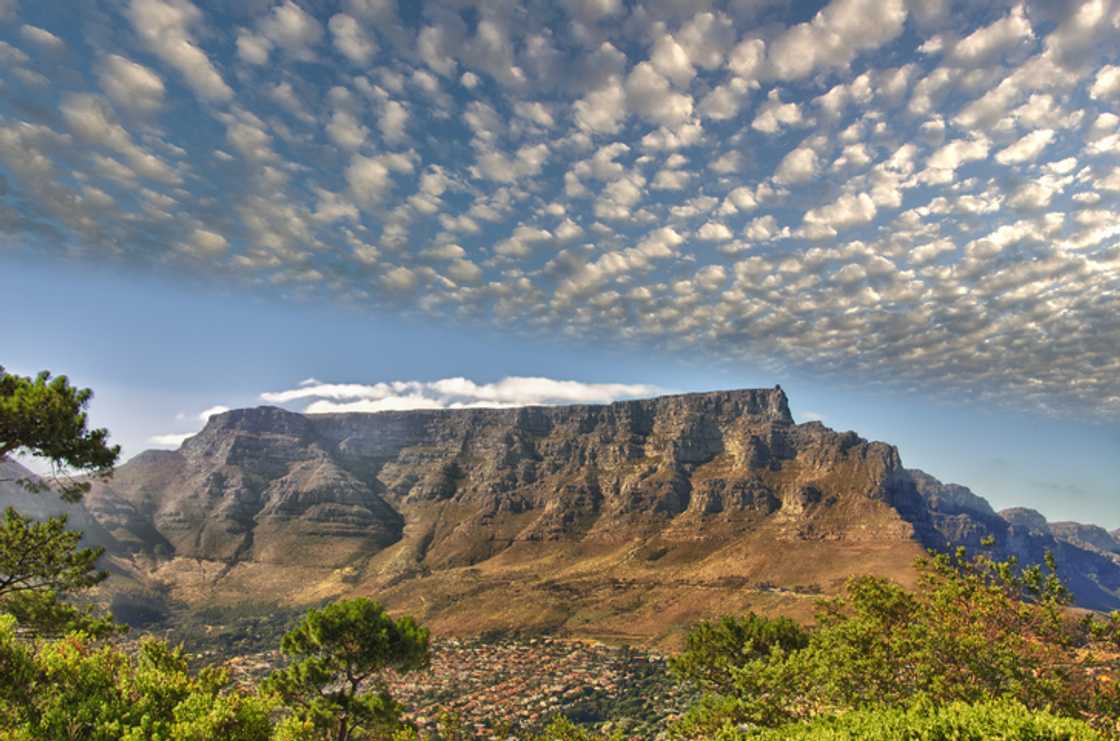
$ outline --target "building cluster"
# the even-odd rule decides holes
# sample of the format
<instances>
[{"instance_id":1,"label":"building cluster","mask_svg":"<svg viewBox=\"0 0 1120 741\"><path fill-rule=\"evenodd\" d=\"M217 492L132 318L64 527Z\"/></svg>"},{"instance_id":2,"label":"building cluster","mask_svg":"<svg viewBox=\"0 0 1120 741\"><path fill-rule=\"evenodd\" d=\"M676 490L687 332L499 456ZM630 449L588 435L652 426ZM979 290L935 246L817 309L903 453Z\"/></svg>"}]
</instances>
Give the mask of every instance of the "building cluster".
<instances>
[{"instance_id":1,"label":"building cluster","mask_svg":"<svg viewBox=\"0 0 1120 741\"><path fill-rule=\"evenodd\" d=\"M601 727L609 725L648 739L686 706L688 700L670 677L663 657L626 648L586 642L542 638L523 640L480 641L444 640L433 643L431 669L390 679L391 694L409 710L408 717L422 731L435 732L441 723L454 723L478 738L505 738L509 733L541 728L559 714L577 721Z\"/></svg>"},{"instance_id":2,"label":"building cluster","mask_svg":"<svg viewBox=\"0 0 1120 741\"><path fill-rule=\"evenodd\" d=\"M503 739L542 728L559 715L604 731L620 730L630 738L654 739L695 697L693 692L678 685L669 672L665 657L636 649L584 641L536 638L487 640L438 639L432 643L430 668L422 671L386 677L391 694L406 710L406 716L424 736L437 737L451 726L475 738ZM224 663L238 682L259 681L283 660L274 650L231 657Z\"/></svg>"}]
</instances>

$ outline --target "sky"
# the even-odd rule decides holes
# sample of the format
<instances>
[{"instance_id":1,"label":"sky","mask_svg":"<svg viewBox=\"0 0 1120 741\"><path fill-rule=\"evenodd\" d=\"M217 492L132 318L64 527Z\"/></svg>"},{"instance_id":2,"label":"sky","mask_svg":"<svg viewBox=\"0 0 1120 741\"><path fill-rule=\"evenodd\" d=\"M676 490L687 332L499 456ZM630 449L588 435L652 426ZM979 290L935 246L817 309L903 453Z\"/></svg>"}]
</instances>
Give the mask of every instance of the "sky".
<instances>
[{"instance_id":1,"label":"sky","mask_svg":"<svg viewBox=\"0 0 1120 741\"><path fill-rule=\"evenodd\" d=\"M17 373L49 368L94 389L93 422L108 426L130 455L152 446L173 446L217 410L268 402L306 411L605 401L681 391L782 384L797 416L897 444L906 464L971 487L998 506L1031 505L1051 518L1120 523L1120 0L956 3L930 0L835 0L824 2L621 0L392 2L0 0L0 308L8 318L0 337L0 364Z\"/></svg>"}]
</instances>

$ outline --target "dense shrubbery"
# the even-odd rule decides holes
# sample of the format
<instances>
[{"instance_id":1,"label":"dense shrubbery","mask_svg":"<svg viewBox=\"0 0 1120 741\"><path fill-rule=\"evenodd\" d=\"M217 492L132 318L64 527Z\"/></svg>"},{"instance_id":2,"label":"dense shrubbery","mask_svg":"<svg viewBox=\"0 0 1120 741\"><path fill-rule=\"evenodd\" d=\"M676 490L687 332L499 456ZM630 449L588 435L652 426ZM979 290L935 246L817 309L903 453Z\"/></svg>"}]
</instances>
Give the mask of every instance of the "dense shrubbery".
<instances>
[{"instance_id":1,"label":"dense shrubbery","mask_svg":"<svg viewBox=\"0 0 1120 741\"><path fill-rule=\"evenodd\" d=\"M408 730L400 719L400 710L379 681L382 670L409 671L427 665L429 635L409 618L391 619L375 602L360 597L313 610L285 637L281 648L291 660L256 688L236 687L223 669L210 667L192 673L186 653L154 638L143 638L135 650L77 632L60 639L18 637L15 618L0 614L0 739L89 739L99 741L151 739L257 741L299 739L387 739Z\"/></svg>"},{"instance_id":2,"label":"dense shrubbery","mask_svg":"<svg viewBox=\"0 0 1120 741\"><path fill-rule=\"evenodd\" d=\"M100 740L169 738L185 740L223 738L237 741L269 738L271 712L275 704L270 698L231 687L227 673L210 668L194 675L188 668L186 655L155 639L144 639L135 653L77 632L62 639L26 641L16 637L14 618L0 615L0 737L15 739L83 739Z\"/></svg>"},{"instance_id":3,"label":"dense shrubbery","mask_svg":"<svg viewBox=\"0 0 1120 741\"><path fill-rule=\"evenodd\" d=\"M733 623L701 624L690 634L687 651L673 664L682 678L700 681L709 692L675 724L679 738L728 738L765 728L821 729L818 734L853 723L884 723L883 729L904 727L913 721L915 730L954 722L982 724L985 718L1013 718L1039 710L1086 722L1106 732L1120 732L1120 617L1075 619L1067 610L1068 594L1053 573L1053 565L1020 569L1014 561L997 562L984 555L968 559L962 553L936 555L919 562L919 584L913 592L883 578L852 578L842 596L822 602L816 626L803 639L784 622L755 617ZM1053 721L1050 715L1039 715L1035 720L1044 725ZM955 737L917 733L919 738Z\"/></svg>"},{"instance_id":4,"label":"dense shrubbery","mask_svg":"<svg viewBox=\"0 0 1120 741\"><path fill-rule=\"evenodd\" d=\"M808 741L837 741L871 739L890 739L894 741L989 739L1019 739L1035 741L1086 741L1105 737L1082 721L1057 716L1045 711L1032 711L1019 703L1007 700L969 704L959 702L938 706L926 703L917 703L908 708L869 708L746 734L733 729L716 736L719 741L748 738L763 741L784 741L788 739L804 739Z\"/></svg>"}]
</instances>

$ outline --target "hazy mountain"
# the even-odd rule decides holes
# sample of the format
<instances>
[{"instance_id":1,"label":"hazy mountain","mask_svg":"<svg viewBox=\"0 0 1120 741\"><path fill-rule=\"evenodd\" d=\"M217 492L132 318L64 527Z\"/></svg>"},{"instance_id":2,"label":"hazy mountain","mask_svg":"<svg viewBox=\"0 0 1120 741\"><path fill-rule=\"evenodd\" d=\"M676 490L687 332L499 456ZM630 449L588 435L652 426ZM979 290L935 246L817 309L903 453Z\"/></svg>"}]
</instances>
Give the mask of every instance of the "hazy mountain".
<instances>
[{"instance_id":1,"label":"hazy mountain","mask_svg":"<svg viewBox=\"0 0 1120 741\"><path fill-rule=\"evenodd\" d=\"M1000 516L971 491L904 468L895 447L828 429L818 422L795 424L781 388L680 395L606 405L303 415L265 406L219 414L176 452L146 452L120 467L110 483L96 485L84 505L126 558L137 579L184 605L305 604L346 593L375 593L391 606L409 610L441 630L466 633L513 627L659 641L697 617L753 608L809 616L819 591L833 592L853 573L874 573L911 581L913 560L925 547L976 546L985 535L995 535L1002 549L1038 559L1047 547L1061 552L1080 600L1093 608L1120 605L1120 569L1108 556Z\"/></svg>"},{"instance_id":2,"label":"hazy mountain","mask_svg":"<svg viewBox=\"0 0 1120 741\"><path fill-rule=\"evenodd\" d=\"M13 507L20 513L30 517L41 518L63 514L68 516L68 525L83 532L83 540L86 545L95 545L111 548L116 547L116 541L101 525L85 506L78 504L70 504L65 502L56 494L50 491L30 492L18 482L25 479L38 480L38 476L14 460L0 460L0 508Z\"/></svg>"},{"instance_id":3,"label":"hazy mountain","mask_svg":"<svg viewBox=\"0 0 1120 741\"><path fill-rule=\"evenodd\" d=\"M1120 537L1115 533L1110 533L1100 526L1071 522L1049 523L1049 530L1056 538L1082 547L1091 550L1120 557Z\"/></svg>"}]
</instances>

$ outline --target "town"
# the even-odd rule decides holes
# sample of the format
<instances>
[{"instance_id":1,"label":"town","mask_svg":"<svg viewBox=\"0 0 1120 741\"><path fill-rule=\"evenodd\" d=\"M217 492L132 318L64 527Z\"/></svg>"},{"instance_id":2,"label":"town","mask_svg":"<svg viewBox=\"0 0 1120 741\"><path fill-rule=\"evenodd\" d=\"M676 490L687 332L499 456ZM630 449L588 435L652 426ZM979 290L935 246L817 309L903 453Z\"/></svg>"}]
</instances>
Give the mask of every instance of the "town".
<instances>
[{"instance_id":1,"label":"town","mask_svg":"<svg viewBox=\"0 0 1120 741\"><path fill-rule=\"evenodd\" d=\"M447 736L450 728L472 738L505 739L513 735L539 730L559 715L606 732L620 731L628 738L654 738L696 698L697 690L677 682L670 673L665 656L626 646L617 646L593 642L542 637L538 638L440 639L432 642L430 667L424 671L386 677L391 695L406 708L406 717L422 734ZM228 658L226 664L237 679L246 683L262 678L283 660L276 651L266 651Z\"/></svg>"}]
</instances>

